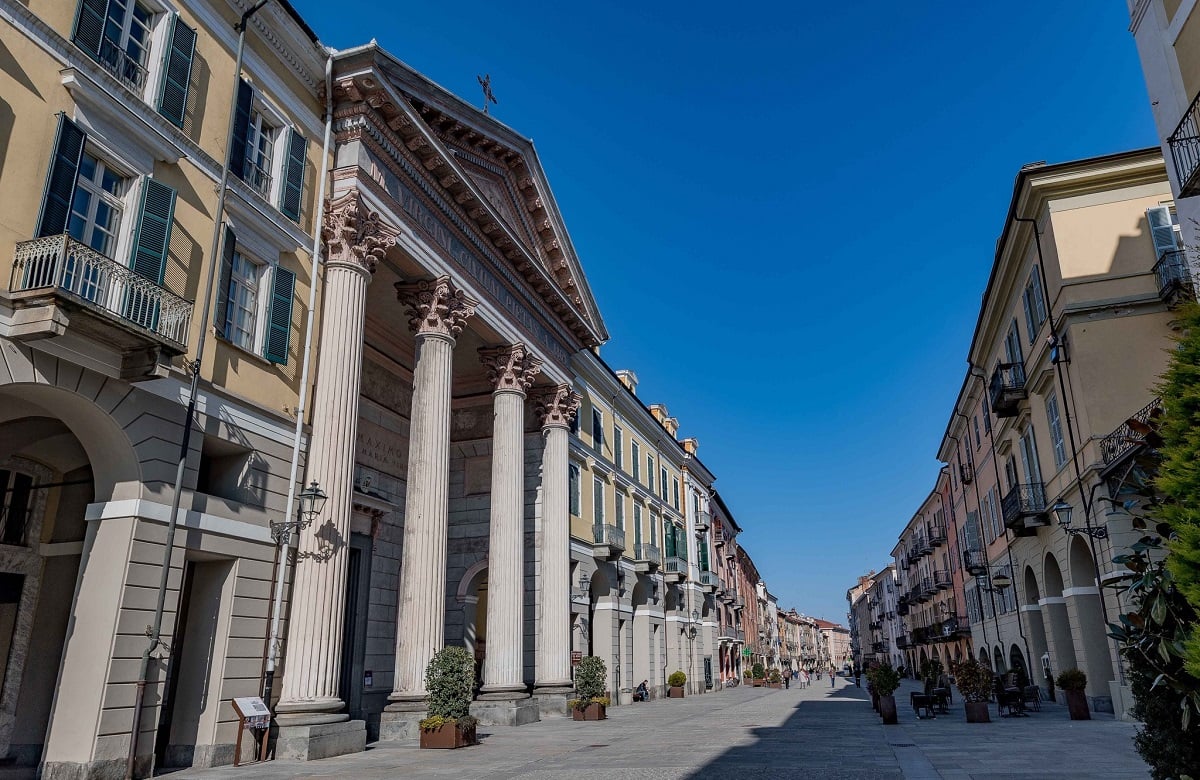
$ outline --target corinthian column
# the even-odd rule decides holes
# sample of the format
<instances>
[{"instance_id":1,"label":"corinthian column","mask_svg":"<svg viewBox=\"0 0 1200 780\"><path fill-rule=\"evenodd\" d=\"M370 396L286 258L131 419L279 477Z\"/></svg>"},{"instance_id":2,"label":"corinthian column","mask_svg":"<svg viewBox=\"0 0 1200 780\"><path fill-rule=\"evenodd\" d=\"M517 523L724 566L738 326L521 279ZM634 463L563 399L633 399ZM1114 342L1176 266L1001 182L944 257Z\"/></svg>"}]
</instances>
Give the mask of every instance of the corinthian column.
<instances>
[{"instance_id":1,"label":"corinthian column","mask_svg":"<svg viewBox=\"0 0 1200 780\"><path fill-rule=\"evenodd\" d=\"M541 419L544 444L542 463L542 538L539 572L538 604L540 609L536 650L535 693L543 698L543 711L559 708L559 704L547 705L547 699L562 697L561 708L565 714L565 695L573 689L570 664L571 653L569 522L569 478L568 443L569 427L580 406L580 397L566 384L560 384L535 397L535 405Z\"/></svg>"},{"instance_id":2,"label":"corinthian column","mask_svg":"<svg viewBox=\"0 0 1200 780\"><path fill-rule=\"evenodd\" d=\"M300 533L298 561L290 600L291 614L278 720L281 726L313 725L347 720L338 693L347 570L347 542L349 535L366 291L377 262L394 242L398 231L382 223L378 214L368 211L355 189L327 203L322 235L326 245L324 309L319 347L311 442L307 464L307 478L318 482L329 497L323 517Z\"/></svg>"},{"instance_id":3,"label":"corinthian column","mask_svg":"<svg viewBox=\"0 0 1200 780\"><path fill-rule=\"evenodd\" d=\"M449 455L453 348L457 337L478 303L453 285L448 275L432 280L396 285L398 297L408 307L409 324L416 335L416 361L412 402L402 558L398 598L395 682L388 710L400 711L424 710L426 666L434 653L443 647L448 515Z\"/></svg>"},{"instance_id":4,"label":"corinthian column","mask_svg":"<svg viewBox=\"0 0 1200 780\"><path fill-rule=\"evenodd\" d=\"M524 409L526 393L543 362L530 354L522 343L511 346L480 349L480 355L493 387L494 412L489 542L487 619L487 652L484 660L482 698L510 698L514 695L526 696L523 674L524 588L523 544L524 474Z\"/></svg>"}]
</instances>

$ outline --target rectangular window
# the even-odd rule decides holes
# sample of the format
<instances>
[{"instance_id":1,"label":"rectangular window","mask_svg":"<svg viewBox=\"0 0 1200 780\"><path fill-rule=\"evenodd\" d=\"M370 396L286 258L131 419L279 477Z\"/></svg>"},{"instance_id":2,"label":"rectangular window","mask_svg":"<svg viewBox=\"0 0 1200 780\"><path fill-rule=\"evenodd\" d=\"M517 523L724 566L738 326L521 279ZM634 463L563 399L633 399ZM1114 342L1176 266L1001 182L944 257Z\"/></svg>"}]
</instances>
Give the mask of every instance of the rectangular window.
<instances>
[{"instance_id":1,"label":"rectangular window","mask_svg":"<svg viewBox=\"0 0 1200 780\"><path fill-rule=\"evenodd\" d=\"M974 433L976 448L981 447L981 438L978 414L972 418L973 422Z\"/></svg>"},{"instance_id":2,"label":"rectangular window","mask_svg":"<svg viewBox=\"0 0 1200 780\"><path fill-rule=\"evenodd\" d=\"M989 434L992 432L992 428L989 414L988 403L985 397L981 402L982 416L984 424L984 431Z\"/></svg>"},{"instance_id":3,"label":"rectangular window","mask_svg":"<svg viewBox=\"0 0 1200 780\"><path fill-rule=\"evenodd\" d=\"M1160 260L1166 253L1178 250L1181 246L1180 234L1176 216L1173 209L1167 205L1161 205L1147 209L1147 219L1154 248L1155 260Z\"/></svg>"},{"instance_id":4,"label":"rectangular window","mask_svg":"<svg viewBox=\"0 0 1200 780\"><path fill-rule=\"evenodd\" d=\"M659 520L657 515L652 509L649 513L649 534L650 544L657 547L658 543L657 539L658 533ZM673 553L667 552L665 556L670 557ZM669 540L664 539L664 542L669 542Z\"/></svg>"},{"instance_id":5,"label":"rectangular window","mask_svg":"<svg viewBox=\"0 0 1200 780\"><path fill-rule=\"evenodd\" d=\"M635 481L640 481L640 473L641 469L640 460L640 448L637 441L631 441L631 454L632 476Z\"/></svg>"},{"instance_id":6,"label":"rectangular window","mask_svg":"<svg viewBox=\"0 0 1200 780\"><path fill-rule=\"evenodd\" d=\"M598 451L602 450L604 441L603 422L603 413L598 409L593 406L591 418L591 431L593 447Z\"/></svg>"},{"instance_id":7,"label":"rectangular window","mask_svg":"<svg viewBox=\"0 0 1200 780\"><path fill-rule=\"evenodd\" d=\"M1006 362L1010 364L1023 364L1023 354L1019 335L1019 331L1016 319L1012 319L1009 331L1005 341L1005 354Z\"/></svg>"},{"instance_id":8,"label":"rectangular window","mask_svg":"<svg viewBox=\"0 0 1200 780\"><path fill-rule=\"evenodd\" d=\"M75 239L113 260L117 253L117 244L129 181L86 149L81 156L71 205L67 232Z\"/></svg>"},{"instance_id":9,"label":"rectangular window","mask_svg":"<svg viewBox=\"0 0 1200 780\"><path fill-rule=\"evenodd\" d=\"M1037 454L1033 428L1029 427L1024 432L1018 442L1022 466L1022 473L1026 484L1036 484L1042 482L1040 467Z\"/></svg>"},{"instance_id":10,"label":"rectangular window","mask_svg":"<svg viewBox=\"0 0 1200 780\"><path fill-rule=\"evenodd\" d=\"M614 424L613 435L613 461L617 469L623 469L623 430Z\"/></svg>"},{"instance_id":11,"label":"rectangular window","mask_svg":"<svg viewBox=\"0 0 1200 780\"><path fill-rule=\"evenodd\" d=\"M624 532L625 529L625 500L623 494L618 490L615 496L614 511L614 522L616 527Z\"/></svg>"},{"instance_id":12,"label":"rectangular window","mask_svg":"<svg viewBox=\"0 0 1200 780\"><path fill-rule=\"evenodd\" d=\"M235 251L231 270L225 326L227 338L235 344L249 351L256 351L258 341L257 322L257 314L259 307L259 283L263 270L263 266L241 252Z\"/></svg>"},{"instance_id":13,"label":"rectangular window","mask_svg":"<svg viewBox=\"0 0 1200 780\"><path fill-rule=\"evenodd\" d=\"M669 488L668 479L668 475L666 467L660 465L660 496L665 503L668 499L668 492Z\"/></svg>"},{"instance_id":14,"label":"rectangular window","mask_svg":"<svg viewBox=\"0 0 1200 780\"><path fill-rule=\"evenodd\" d=\"M1046 398L1046 409L1054 455L1055 466L1061 468L1067 461L1066 447L1063 436L1056 394L1052 391Z\"/></svg>"},{"instance_id":15,"label":"rectangular window","mask_svg":"<svg viewBox=\"0 0 1200 780\"><path fill-rule=\"evenodd\" d=\"M655 489L654 482L654 460L652 454L647 454L646 459L647 481L648 487L652 493Z\"/></svg>"},{"instance_id":16,"label":"rectangular window","mask_svg":"<svg viewBox=\"0 0 1200 780\"><path fill-rule=\"evenodd\" d=\"M570 432L578 437L581 427L581 413L578 409L575 414L571 417L570 424Z\"/></svg>"},{"instance_id":17,"label":"rectangular window","mask_svg":"<svg viewBox=\"0 0 1200 780\"><path fill-rule=\"evenodd\" d=\"M678 478L673 478L672 481L673 501L673 505L676 510L679 510L680 506L680 484Z\"/></svg>"},{"instance_id":18,"label":"rectangular window","mask_svg":"<svg viewBox=\"0 0 1200 780\"><path fill-rule=\"evenodd\" d=\"M276 137L279 129L264 114L264 109L257 104L251 107L246 142L246 156L244 181L265 198L271 199Z\"/></svg>"},{"instance_id":19,"label":"rectangular window","mask_svg":"<svg viewBox=\"0 0 1200 780\"><path fill-rule=\"evenodd\" d=\"M574 464L569 464L569 511L572 516L581 516L581 475L579 466Z\"/></svg>"},{"instance_id":20,"label":"rectangular window","mask_svg":"<svg viewBox=\"0 0 1200 780\"><path fill-rule=\"evenodd\" d=\"M149 66L154 14L145 6L131 0L81 0L73 38L75 43L92 57L111 75L140 97L145 91Z\"/></svg>"},{"instance_id":21,"label":"rectangular window","mask_svg":"<svg viewBox=\"0 0 1200 780\"><path fill-rule=\"evenodd\" d=\"M643 533L642 530L642 505L635 500L633 518L634 528L634 540L637 545L642 544Z\"/></svg>"},{"instance_id":22,"label":"rectangular window","mask_svg":"<svg viewBox=\"0 0 1200 780\"><path fill-rule=\"evenodd\" d=\"M1004 531L1003 520L997 491L994 487L989 489L988 496L989 509L991 516L993 527L993 537L997 538L1003 535Z\"/></svg>"},{"instance_id":23,"label":"rectangular window","mask_svg":"<svg viewBox=\"0 0 1200 780\"><path fill-rule=\"evenodd\" d=\"M594 477L593 492L593 520L595 525L603 525L605 520L604 503L604 481L599 477Z\"/></svg>"}]
</instances>

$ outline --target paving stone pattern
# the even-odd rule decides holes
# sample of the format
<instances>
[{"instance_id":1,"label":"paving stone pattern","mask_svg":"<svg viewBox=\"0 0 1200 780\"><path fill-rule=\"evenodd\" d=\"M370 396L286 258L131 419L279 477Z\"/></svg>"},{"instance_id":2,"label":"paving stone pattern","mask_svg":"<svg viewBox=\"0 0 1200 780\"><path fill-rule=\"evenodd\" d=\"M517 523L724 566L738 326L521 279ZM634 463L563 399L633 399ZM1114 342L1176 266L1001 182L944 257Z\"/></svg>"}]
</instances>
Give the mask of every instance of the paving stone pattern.
<instances>
[{"instance_id":1,"label":"paving stone pattern","mask_svg":"<svg viewBox=\"0 0 1200 780\"><path fill-rule=\"evenodd\" d=\"M308 763L274 762L260 766L182 771L170 777L210 780L239 778L338 780L357 778L514 778L590 780L767 780L799 778L815 780L1131 780L1150 776L1131 744L1135 726L1110 719L1071 722L1062 706L1049 704L1027 718L998 718L993 705L991 724L967 724L957 693L949 714L921 721L905 705L915 684L908 682L897 694L902 724L885 728L871 710L864 690L840 680L832 691L826 679L807 689L778 690L742 687L699 696L610 708L608 721L580 724L564 718L522 727L486 727L479 746L451 751L419 750L415 745L378 743L364 753Z\"/></svg>"}]
</instances>

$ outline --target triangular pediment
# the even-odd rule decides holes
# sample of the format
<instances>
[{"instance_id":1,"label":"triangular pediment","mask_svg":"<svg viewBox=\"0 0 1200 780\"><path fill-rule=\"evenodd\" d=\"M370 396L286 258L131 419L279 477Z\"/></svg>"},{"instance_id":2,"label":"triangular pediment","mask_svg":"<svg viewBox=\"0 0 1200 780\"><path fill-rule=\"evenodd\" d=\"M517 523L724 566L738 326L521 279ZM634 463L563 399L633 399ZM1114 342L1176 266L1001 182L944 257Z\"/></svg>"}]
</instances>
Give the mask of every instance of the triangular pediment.
<instances>
[{"instance_id":1,"label":"triangular pediment","mask_svg":"<svg viewBox=\"0 0 1200 780\"><path fill-rule=\"evenodd\" d=\"M337 89L355 100L361 100L378 111L409 153L415 156L424 172L505 260L534 288L558 315L579 322L578 334L585 345L593 346L607 339L607 332L531 141L431 82L382 50L369 46L361 53L373 55L369 70L339 81Z\"/></svg>"}]
</instances>

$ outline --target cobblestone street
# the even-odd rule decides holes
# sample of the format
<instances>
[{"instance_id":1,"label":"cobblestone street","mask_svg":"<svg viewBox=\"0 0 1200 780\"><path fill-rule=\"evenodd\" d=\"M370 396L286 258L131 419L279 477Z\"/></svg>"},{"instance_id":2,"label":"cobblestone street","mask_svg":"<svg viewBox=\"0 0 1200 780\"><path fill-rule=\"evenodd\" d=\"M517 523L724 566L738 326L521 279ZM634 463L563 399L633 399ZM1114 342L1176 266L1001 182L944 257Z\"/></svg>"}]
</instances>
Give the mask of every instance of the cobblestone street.
<instances>
[{"instance_id":1,"label":"cobblestone street","mask_svg":"<svg viewBox=\"0 0 1200 780\"><path fill-rule=\"evenodd\" d=\"M451 751L421 751L414 745L376 744L365 753L309 763L274 762L265 766L182 771L171 777L210 780L221 778L506 778L645 779L698 780L702 778L828 778L840 780L1041 780L1119 780L1148 777L1148 772L1132 747L1133 725L1104 718L1072 723L1063 707L1051 704L1027 718L997 718L993 706L991 724L967 724L956 692L949 714L921 721L904 704L916 684L909 682L897 693L902 725L884 728L871 710L864 690L840 680L831 691L827 678L807 689L775 690L740 687L712 694L609 709L607 722L579 723L564 719L516 728L488 727L476 747Z\"/></svg>"}]
</instances>

